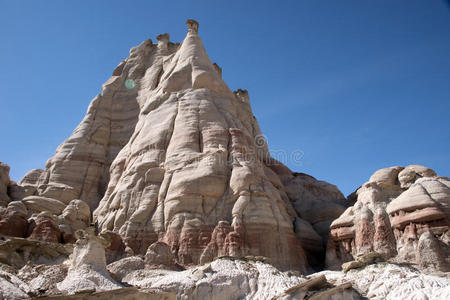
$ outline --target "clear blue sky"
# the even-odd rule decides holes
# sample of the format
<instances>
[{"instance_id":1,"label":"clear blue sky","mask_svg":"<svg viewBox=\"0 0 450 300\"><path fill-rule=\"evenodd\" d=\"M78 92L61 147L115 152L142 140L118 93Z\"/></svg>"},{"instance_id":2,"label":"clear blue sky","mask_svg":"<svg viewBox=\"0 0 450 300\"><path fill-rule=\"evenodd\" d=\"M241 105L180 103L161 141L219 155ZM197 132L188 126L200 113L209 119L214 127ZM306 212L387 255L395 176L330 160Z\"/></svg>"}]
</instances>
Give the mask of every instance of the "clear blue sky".
<instances>
[{"instance_id":1,"label":"clear blue sky","mask_svg":"<svg viewBox=\"0 0 450 300\"><path fill-rule=\"evenodd\" d=\"M306 173L335 184L347 195L366 180L377 169L394 165L421 164L431 167L441 175L450 176L450 13L448 2L435 0L337 1L325 0L297 1L215 1L211 0L185 1L36 1L0 0L0 56L2 60L0 76L1 133L0 142L0 160L10 164L12 180L18 180L31 168L42 168L60 143L68 137L83 117L90 101L96 95L117 64L128 55L129 49L144 40L166 32L170 33L172 41L180 42L186 34L185 20L192 17L200 22L199 32L210 57L223 68L223 76L231 89L249 89L253 110L273 152L302 150L304 154L300 162L285 161L293 170Z\"/></svg>"}]
</instances>

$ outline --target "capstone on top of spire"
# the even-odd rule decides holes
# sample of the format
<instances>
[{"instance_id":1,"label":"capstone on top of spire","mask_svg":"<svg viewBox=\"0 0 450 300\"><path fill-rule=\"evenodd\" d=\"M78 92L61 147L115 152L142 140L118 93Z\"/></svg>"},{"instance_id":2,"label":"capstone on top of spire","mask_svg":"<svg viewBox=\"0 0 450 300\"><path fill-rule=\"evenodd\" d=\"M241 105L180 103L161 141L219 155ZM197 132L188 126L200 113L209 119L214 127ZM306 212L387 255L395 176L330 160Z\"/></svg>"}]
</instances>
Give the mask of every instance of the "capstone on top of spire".
<instances>
[{"instance_id":1,"label":"capstone on top of spire","mask_svg":"<svg viewBox=\"0 0 450 300\"><path fill-rule=\"evenodd\" d=\"M199 24L198 22L192 19L188 19L186 22L186 23L188 27L188 33L193 34L198 34L198 30Z\"/></svg>"}]
</instances>

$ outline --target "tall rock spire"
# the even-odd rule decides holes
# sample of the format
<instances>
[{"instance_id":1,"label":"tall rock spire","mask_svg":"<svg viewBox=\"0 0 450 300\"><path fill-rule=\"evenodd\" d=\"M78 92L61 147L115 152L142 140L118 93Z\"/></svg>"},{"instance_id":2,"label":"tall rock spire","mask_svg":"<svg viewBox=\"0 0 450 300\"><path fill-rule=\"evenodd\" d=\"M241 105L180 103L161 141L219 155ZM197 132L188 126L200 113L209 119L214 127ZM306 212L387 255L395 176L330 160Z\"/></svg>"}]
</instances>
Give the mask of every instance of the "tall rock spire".
<instances>
[{"instance_id":1,"label":"tall rock spire","mask_svg":"<svg viewBox=\"0 0 450 300\"><path fill-rule=\"evenodd\" d=\"M239 257L254 255L268 257L273 264L285 269L308 270L308 265L302 242L312 254L322 249L322 240L307 221L301 219L291 203L300 199L294 192L298 182L307 182L271 157L251 108L247 91L239 90L233 93L221 78L221 69L211 62L198 35L198 22L187 20L188 32L182 44L171 43L168 34L157 35L157 45L149 40L132 49L129 56L114 70L113 75L103 86L102 93L93 100L86 116L69 139L62 143L48 163L38 182L38 195L56 199L66 203L77 198L84 200L95 210L94 217L101 231L112 231L121 236L129 252L144 254L152 243L167 243L179 264L188 265L203 263L224 255ZM330 194L342 196L334 186ZM293 198L287 196L288 186ZM308 184L317 182L311 177ZM319 227L327 229L326 224Z\"/></svg>"},{"instance_id":2,"label":"tall rock spire","mask_svg":"<svg viewBox=\"0 0 450 300\"><path fill-rule=\"evenodd\" d=\"M185 265L200 263L221 255L243 256L248 255L263 255L271 258L275 264L288 268L306 269L306 260L301 247L292 230L292 224L295 214L287 203L285 194L271 180L267 174L275 174L264 164L269 155L265 143L258 145L254 142L261 134L246 97L242 97L242 91L236 94L231 92L208 56L198 35L198 22L188 19L188 34L176 52L161 57L160 61L157 85L153 85L151 66L141 81L138 101L144 105L133 134L111 165L111 178L105 195L95 213L101 229L118 232L135 253L144 253L149 245L157 241L162 241L168 244L177 256L178 261ZM221 241L212 238L217 230L222 230L224 235Z\"/></svg>"}]
</instances>

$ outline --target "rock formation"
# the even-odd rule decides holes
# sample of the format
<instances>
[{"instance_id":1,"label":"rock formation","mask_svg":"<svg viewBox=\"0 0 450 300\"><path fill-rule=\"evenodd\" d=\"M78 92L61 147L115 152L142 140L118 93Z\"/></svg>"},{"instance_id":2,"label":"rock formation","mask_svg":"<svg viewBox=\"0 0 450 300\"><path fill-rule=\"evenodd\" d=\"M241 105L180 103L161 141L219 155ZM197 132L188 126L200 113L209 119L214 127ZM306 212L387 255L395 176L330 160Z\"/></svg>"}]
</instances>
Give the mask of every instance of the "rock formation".
<instances>
[{"instance_id":1,"label":"rock formation","mask_svg":"<svg viewBox=\"0 0 450 300\"><path fill-rule=\"evenodd\" d=\"M30 225L27 236L37 239L58 242L74 242L74 232L89 225L89 207L99 231L109 235L113 242L106 252L108 262L130 255L145 255L150 245L167 245L174 264L189 266L208 262L219 256L243 257L248 255L265 256L276 266L306 272L322 266L330 223L344 211L349 203L335 186L301 173L294 173L281 163L272 158L251 109L247 90L231 91L221 77L221 68L211 62L198 35L198 22L188 19L188 34L181 44L170 43L168 34L158 35L156 45L149 39L131 50L129 56L114 70L113 75L103 86L101 94L94 98L88 109L87 114L71 136L59 146L54 157L48 160L45 170L36 169L29 172L13 189L13 197L5 193L4 206L12 199L25 204ZM11 186L5 168L3 186Z\"/></svg>"},{"instance_id":2,"label":"rock formation","mask_svg":"<svg viewBox=\"0 0 450 300\"><path fill-rule=\"evenodd\" d=\"M302 173L296 173L272 158L250 105L249 94L244 90L231 91L222 79L222 69L210 60L198 35L199 23L189 19L187 36L181 44L170 43L169 34L158 34L156 43L148 40L130 50L130 56L120 63L89 106L86 115L70 137L59 146L44 168L31 170L17 183L9 179L9 166L0 162L0 299L15 299L39 296L55 299L277 299L357 299L361 297L395 299L410 293L415 297L450 298L448 272L439 277L423 274L409 266L397 266L394 262L412 264L426 273L447 272L449 268L450 179L437 176L433 170L422 166L394 167L379 170L360 188L346 199L336 186ZM328 268L339 269L344 262L343 271L324 271L305 278L304 274Z\"/></svg>"},{"instance_id":3,"label":"rock formation","mask_svg":"<svg viewBox=\"0 0 450 300\"><path fill-rule=\"evenodd\" d=\"M0 215L1 213L0 222L0 234L4 236L19 237L23 237L27 234L28 226L27 214L28 212L26 207L23 202L17 201L11 201L6 208L0 207Z\"/></svg>"},{"instance_id":4,"label":"rock formation","mask_svg":"<svg viewBox=\"0 0 450 300\"><path fill-rule=\"evenodd\" d=\"M449 239L450 203L450 179L437 176L433 170L422 166L412 165L405 168L399 167L394 167L382 169L374 173L367 183L356 191L357 201L354 206L350 207L337 219L331 224L330 240L327 251L327 263L329 267L338 268L342 263L372 252L382 254L386 259L391 258L399 262L406 262L416 264L420 267L443 271L449 271L450 255Z\"/></svg>"},{"instance_id":5,"label":"rock formation","mask_svg":"<svg viewBox=\"0 0 450 300\"><path fill-rule=\"evenodd\" d=\"M76 291L91 290L101 291L121 288L122 285L114 281L110 276L106 268L105 246L108 246L108 241L95 235L93 228L87 228L89 229L77 231L77 239L68 270L66 278L56 285L59 290L68 294L74 294Z\"/></svg>"}]
</instances>

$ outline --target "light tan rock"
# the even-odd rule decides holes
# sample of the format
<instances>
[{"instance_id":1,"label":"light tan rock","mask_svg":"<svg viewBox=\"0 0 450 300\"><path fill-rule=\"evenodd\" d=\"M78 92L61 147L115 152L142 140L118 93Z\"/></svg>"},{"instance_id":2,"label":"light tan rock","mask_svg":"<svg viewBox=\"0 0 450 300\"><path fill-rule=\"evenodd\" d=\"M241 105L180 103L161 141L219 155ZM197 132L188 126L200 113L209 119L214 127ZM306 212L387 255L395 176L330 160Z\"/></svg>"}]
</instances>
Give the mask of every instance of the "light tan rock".
<instances>
[{"instance_id":1,"label":"light tan rock","mask_svg":"<svg viewBox=\"0 0 450 300\"><path fill-rule=\"evenodd\" d=\"M116 68L112 77L102 86L102 93L95 97L88 108L86 116L68 139L60 145L56 151L55 156L48 160L44 172L40 177L38 184L38 194L42 196L57 199L67 204L74 199L80 199L88 203L92 210L96 208L106 189L109 179L109 168L113 160L128 141L134 130L137 122L141 104L138 98L138 93L141 89L141 83L152 61L156 59L155 54L157 47L150 39L130 50L130 56ZM170 43L166 50L168 54L172 53L178 46ZM151 72L157 74L161 73L159 69L153 68ZM156 77L154 82L147 82L151 87L156 81Z\"/></svg>"},{"instance_id":2,"label":"light tan rock","mask_svg":"<svg viewBox=\"0 0 450 300\"><path fill-rule=\"evenodd\" d=\"M409 188L418 178L427 177L435 177L436 173L432 170L424 166L418 165L409 165L403 170L398 174L398 179L402 188Z\"/></svg>"},{"instance_id":3,"label":"light tan rock","mask_svg":"<svg viewBox=\"0 0 450 300\"><path fill-rule=\"evenodd\" d=\"M58 200L51 198L44 197L40 196L27 196L29 197L25 197L22 201L25 205L29 213L34 212L38 213L41 212L47 211L53 214L58 215L62 213L66 206L67 205Z\"/></svg>"},{"instance_id":4,"label":"light tan rock","mask_svg":"<svg viewBox=\"0 0 450 300\"><path fill-rule=\"evenodd\" d=\"M4 236L15 237L25 237L28 229L27 210L25 205L20 201L11 201L6 208L0 208L0 234Z\"/></svg>"},{"instance_id":5,"label":"light tan rock","mask_svg":"<svg viewBox=\"0 0 450 300\"><path fill-rule=\"evenodd\" d=\"M88 290L102 291L121 288L123 286L111 278L106 268L105 247L109 245L109 242L101 237L95 235L93 226L83 230L76 231L77 240L73 252L70 257L70 262L67 275L64 280L57 284L57 288L66 294L75 294L76 292Z\"/></svg>"},{"instance_id":6,"label":"light tan rock","mask_svg":"<svg viewBox=\"0 0 450 300\"><path fill-rule=\"evenodd\" d=\"M450 268L448 252L448 248L446 249L441 245L442 243L431 231L427 231L422 233L418 241L416 257L419 265L422 269L429 269L433 271L441 271L446 272L450 271Z\"/></svg>"},{"instance_id":7,"label":"light tan rock","mask_svg":"<svg viewBox=\"0 0 450 300\"><path fill-rule=\"evenodd\" d=\"M375 182L392 186L399 185L399 180L398 176L401 171L405 169L404 168L400 166L395 166L393 167L385 168L378 170L370 177L369 182Z\"/></svg>"},{"instance_id":8,"label":"light tan rock","mask_svg":"<svg viewBox=\"0 0 450 300\"><path fill-rule=\"evenodd\" d=\"M403 169L399 167L393 167L379 170L356 192L357 202L331 224L331 241L328 245L326 263L331 268L336 268L339 263L373 251L383 254L386 259L390 257L396 261L417 264L423 268L433 268L433 264L423 261L421 255L427 251L431 251L430 257L444 257L450 253L449 225L450 217L450 180L445 177L438 177L433 170L422 166L412 165ZM428 236L419 244L421 235L429 231L437 241ZM435 266L438 270L444 268Z\"/></svg>"},{"instance_id":9,"label":"light tan rock","mask_svg":"<svg viewBox=\"0 0 450 300\"><path fill-rule=\"evenodd\" d=\"M44 171L41 169L33 169L26 173L22 179L18 183L10 182L8 190L9 190L9 195L12 200L19 201L26 197L31 196L36 194L37 190L37 186L39 179L41 175Z\"/></svg>"},{"instance_id":10,"label":"light tan rock","mask_svg":"<svg viewBox=\"0 0 450 300\"><path fill-rule=\"evenodd\" d=\"M145 265L144 260L140 257L136 256L132 256L130 257L126 257L124 258L107 265L107 270L112 274L115 279L120 281L128 274L137 270L139 270L144 269Z\"/></svg>"},{"instance_id":11,"label":"light tan rock","mask_svg":"<svg viewBox=\"0 0 450 300\"><path fill-rule=\"evenodd\" d=\"M101 94L92 100L85 117L70 137L59 146L54 156L49 159L44 170L35 169L26 174L17 187L15 198L23 200L30 215L47 211L55 215L61 234L61 243L74 242L74 232L87 226L90 221L87 206L73 201L84 201L94 213L93 221L101 232L108 234L112 242L106 251L107 261L111 262L130 255L144 255L151 244L166 243L173 254L175 263L186 267L208 262L221 255L244 257L249 255L268 257L273 264L283 269L293 269L308 272L310 266L321 267L331 223L350 204L335 186L301 173L294 173L281 163L271 157L265 140L251 109L248 91L239 89L233 93L222 79L221 68L210 60L198 35L199 24L194 20L187 20L188 32L182 44L171 43L169 34L158 35L156 45L149 40L132 49L129 57L119 64L108 81L103 85Z\"/></svg>"},{"instance_id":12,"label":"light tan rock","mask_svg":"<svg viewBox=\"0 0 450 300\"><path fill-rule=\"evenodd\" d=\"M139 104L140 114L133 134L111 164L109 184L105 194L94 214L101 231L112 231L120 234L127 246L136 254L144 254L150 245L159 241L166 243L175 255L176 261L183 265L199 264L201 257L211 259L220 251L204 253L210 242L215 227L222 221L228 222L231 228L226 237L226 253L233 256L259 255L270 257L277 266L307 270L307 261L299 241L296 237L292 225L296 215L276 173L267 168L270 158L267 147L251 110L247 93L243 91L231 92L206 53L198 34L198 23L189 20L187 37L179 47L173 47L168 40L168 35L161 35L151 53L152 65L147 68L140 82L136 100Z\"/></svg>"},{"instance_id":13,"label":"light tan rock","mask_svg":"<svg viewBox=\"0 0 450 300\"><path fill-rule=\"evenodd\" d=\"M175 258L171 251L170 247L166 244L162 242L156 242L150 245L145 255L145 264L150 265L154 267L165 268L175 268Z\"/></svg>"},{"instance_id":14,"label":"light tan rock","mask_svg":"<svg viewBox=\"0 0 450 300\"><path fill-rule=\"evenodd\" d=\"M73 199L75 200L70 201L68 205L64 208L63 212L58 216L58 220L59 228L61 230L63 242L75 242L75 232L78 230L87 228L91 222L91 218L90 209L88 205L83 201L78 199Z\"/></svg>"}]
</instances>

